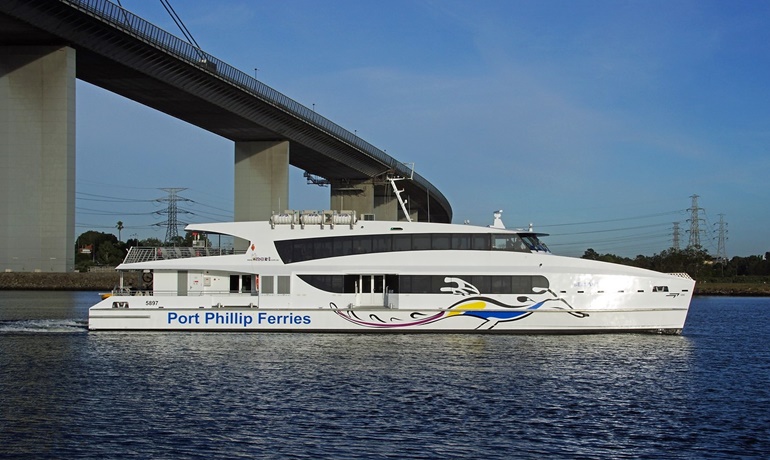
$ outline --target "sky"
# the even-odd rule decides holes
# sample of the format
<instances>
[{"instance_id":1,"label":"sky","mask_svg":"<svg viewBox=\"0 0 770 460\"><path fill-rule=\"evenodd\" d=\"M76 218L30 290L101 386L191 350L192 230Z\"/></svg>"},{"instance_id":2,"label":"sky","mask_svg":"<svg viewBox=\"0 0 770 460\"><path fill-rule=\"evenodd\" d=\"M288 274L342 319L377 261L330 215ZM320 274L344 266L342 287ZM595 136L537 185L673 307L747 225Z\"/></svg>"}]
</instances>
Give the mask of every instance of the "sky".
<instances>
[{"instance_id":1,"label":"sky","mask_svg":"<svg viewBox=\"0 0 770 460\"><path fill-rule=\"evenodd\" d=\"M501 209L507 227L528 227L552 235L544 239L555 253L580 257L587 249L629 257L657 254L673 246L676 222L682 249L689 243L692 217L697 217L700 244L716 256L721 218L727 257L764 255L770 248L770 1L671 0L659 1L545 0L295 0L273 1L251 0L171 0L172 5L202 49L349 130L404 163L409 163L450 200L454 223L491 224L493 211ZM91 229L117 234L116 221L123 221L122 238L166 238L168 195L162 188L180 187L179 222L231 221L233 213L233 142L84 82L77 81L77 150L76 235ZM328 209L330 189L306 184L302 171L292 167L289 202L292 209ZM121 0L124 8L178 36L183 36L159 0Z\"/></svg>"}]
</instances>

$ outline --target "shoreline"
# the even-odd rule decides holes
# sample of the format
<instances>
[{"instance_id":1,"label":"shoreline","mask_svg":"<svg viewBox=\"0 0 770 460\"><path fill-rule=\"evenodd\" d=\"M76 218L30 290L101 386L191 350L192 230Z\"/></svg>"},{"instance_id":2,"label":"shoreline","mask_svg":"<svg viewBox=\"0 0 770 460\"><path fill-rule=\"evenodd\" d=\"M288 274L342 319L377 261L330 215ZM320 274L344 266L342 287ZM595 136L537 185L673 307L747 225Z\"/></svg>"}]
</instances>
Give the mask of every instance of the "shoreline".
<instances>
[{"instance_id":1,"label":"shoreline","mask_svg":"<svg viewBox=\"0 0 770 460\"><path fill-rule=\"evenodd\" d=\"M7 272L0 273L0 290L29 290L52 291L110 291L119 284L119 275L117 271L84 272L83 273ZM770 284L766 283L696 283L694 296L717 296L770 297ZM139 273L125 273L124 278L125 285L141 286Z\"/></svg>"},{"instance_id":2,"label":"shoreline","mask_svg":"<svg viewBox=\"0 0 770 460\"><path fill-rule=\"evenodd\" d=\"M58 272L6 272L0 273L0 290L29 290L52 291L110 291L119 284L120 278L117 271L100 271L98 272L87 272L83 273L73 272L62 273ZM124 284L140 286L139 273L125 273L124 278Z\"/></svg>"}]
</instances>

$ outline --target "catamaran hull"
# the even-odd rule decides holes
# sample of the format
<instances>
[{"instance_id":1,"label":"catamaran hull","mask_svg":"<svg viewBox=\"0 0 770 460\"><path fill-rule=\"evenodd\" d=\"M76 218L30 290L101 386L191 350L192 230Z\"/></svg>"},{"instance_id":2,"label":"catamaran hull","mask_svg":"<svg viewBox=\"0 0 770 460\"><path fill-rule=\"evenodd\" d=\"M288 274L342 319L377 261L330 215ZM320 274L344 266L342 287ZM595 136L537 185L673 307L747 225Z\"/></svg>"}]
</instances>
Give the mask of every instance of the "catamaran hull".
<instances>
[{"instance_id":1,"label":"catamaran hull","mask_svg":"<svg viewBox=\"0 0 770 460\"><path fill-rule=\"evenodd\" d=\"M516 309L454 310L401 310L386 308L367 308L361 307L350 309L325 308L307 309L270 309L235 307L198 307L180 308L134 307L138 302L136 297L114 296L104 302L104 307L96 306L89 312L89 329L94 331L105 330L210 331L253 332L305 332L400 333L446 332L493 333L551 333L560 334L616 332L648 332L676 334L681 332L687 315L687 307L613 308L582 310L573 310L540 307Z\"/></svg>"}]
</instances>

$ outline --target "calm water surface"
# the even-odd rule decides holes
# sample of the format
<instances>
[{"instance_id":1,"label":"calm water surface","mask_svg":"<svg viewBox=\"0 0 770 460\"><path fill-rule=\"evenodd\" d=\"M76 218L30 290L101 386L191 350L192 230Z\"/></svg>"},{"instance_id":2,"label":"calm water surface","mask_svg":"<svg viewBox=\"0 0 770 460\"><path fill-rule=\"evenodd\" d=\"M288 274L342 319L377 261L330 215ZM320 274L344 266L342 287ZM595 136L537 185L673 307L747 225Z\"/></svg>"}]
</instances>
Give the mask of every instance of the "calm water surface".
<instances>
[{"instance_id":1,"label":"calm water surface","mask_svg":"<svg viewBox=\"0 0 770 460\"><path fill-rule=\"evenodd\" d=\"M540 336L199 333L88 333L85 328L88 307L99 299L94 292L0 292L0 458L501 458L769 458L770 446L770 298L695 298L682 336L630 335Z\"/></svg>"}]
</instances>

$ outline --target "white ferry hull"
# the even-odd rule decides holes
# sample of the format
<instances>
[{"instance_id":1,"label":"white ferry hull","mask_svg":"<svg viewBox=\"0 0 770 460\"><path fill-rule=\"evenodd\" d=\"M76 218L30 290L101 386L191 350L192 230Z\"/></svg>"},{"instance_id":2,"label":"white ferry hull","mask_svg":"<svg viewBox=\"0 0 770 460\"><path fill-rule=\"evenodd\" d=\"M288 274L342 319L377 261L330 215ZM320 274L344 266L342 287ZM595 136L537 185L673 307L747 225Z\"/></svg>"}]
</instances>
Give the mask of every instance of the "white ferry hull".
<instances>
[{"instance_id":1,"label":"white ferry hull","mask_svg":"<svg viewBox=\"0 0 770 460\"><path fill-rule=\"evenodd\" d=\"M559 334L619 332L681 333L687 314L687 306L680 306L625 309L621 308L581 310L571 310L542 308L509 310L505 309L479 311L473 310L396 310L387 308L321 309L266 309L242 307L221 308L211 307L166 308L144 307L113 308L107 305L129 305L143 302L142 298L114 296L89 310L89 330L223 331L240 332L324 332L379 333L467 332L472 333L554 333ZM207 299L197 298L198 303Z\"/></svg>"}]
</instances>

